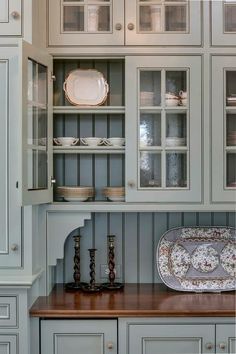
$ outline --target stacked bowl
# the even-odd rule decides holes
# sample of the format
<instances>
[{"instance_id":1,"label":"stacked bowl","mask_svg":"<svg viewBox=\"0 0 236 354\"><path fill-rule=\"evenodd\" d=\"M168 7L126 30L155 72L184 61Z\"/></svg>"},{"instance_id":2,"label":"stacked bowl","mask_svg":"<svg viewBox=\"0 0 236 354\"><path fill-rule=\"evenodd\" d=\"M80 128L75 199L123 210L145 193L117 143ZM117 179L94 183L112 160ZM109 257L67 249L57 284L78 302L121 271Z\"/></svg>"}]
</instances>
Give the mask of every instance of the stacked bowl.
<instances>
[{"instance_id":1,"label":"stacked bowl","mask_svg":"<svg viewBox=\"0 0 236 354\"><path fill-rule=\"evenodd\" d=\"M227 136L227 145L231 146L235 146L236 144L236 131L231 131L233 132L229 132Z\"/></svg>"},{"instance_id":2,"label":"stacked bowl","mask_svg":"<svg viewBox=\"0 0 236 354\"><path fill-rule=\"evenodd\" d=\"M93 187L83 186L73 187L63 186L59 186L61 187L57 187L57 196L59 197L63 197L64 199L65 200L71 202L80 202L88 200L90 198L94 197L95 193L95 191Z\"/></svg>"},{"instance_id":3,"label":"stacked bowl","mask_svg":"<svg viewBox=\"0 0 236 354\"><path fill-rule=\"evenodd\" d=\"M116 202L123 201L125 201L125 188L123 187L107 187L103 189L103 195L108 198L108 200Z\"/></svg>"}]
</instances>

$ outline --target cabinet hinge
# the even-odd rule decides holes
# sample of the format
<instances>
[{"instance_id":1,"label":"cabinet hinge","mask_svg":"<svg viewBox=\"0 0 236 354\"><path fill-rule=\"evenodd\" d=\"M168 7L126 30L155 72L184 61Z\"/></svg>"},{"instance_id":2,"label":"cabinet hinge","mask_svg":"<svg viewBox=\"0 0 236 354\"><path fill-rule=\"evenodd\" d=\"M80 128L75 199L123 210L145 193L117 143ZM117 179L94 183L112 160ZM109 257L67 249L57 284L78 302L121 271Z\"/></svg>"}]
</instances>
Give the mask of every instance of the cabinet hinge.
<instances>
[{"instance_id":1,"label":"cabinet hinge","mask_svg":"<svg viewBox=\"0 0 236 354\"><path fill-rule=\"evenodd\" d=\"M56 81L56 77L52 72L51 74L51 79L54 81Z\"/></svg>"}]
</instances>

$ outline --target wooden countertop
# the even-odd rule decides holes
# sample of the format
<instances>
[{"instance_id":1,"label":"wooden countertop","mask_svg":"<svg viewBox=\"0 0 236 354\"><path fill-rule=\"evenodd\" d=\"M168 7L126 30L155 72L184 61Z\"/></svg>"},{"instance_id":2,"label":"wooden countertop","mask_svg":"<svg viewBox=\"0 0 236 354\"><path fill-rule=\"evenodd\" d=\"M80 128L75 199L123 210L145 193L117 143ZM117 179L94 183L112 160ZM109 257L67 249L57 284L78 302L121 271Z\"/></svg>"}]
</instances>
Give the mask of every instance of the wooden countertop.
<instances>
[{"instance_id":1,"label":"wooden countertop","mask_svg":"<svg viewBox=\"0 0 236 354\"><path fill-rule=\"evenodd\" d=\"M84 293L80 291L66 291L62 284L58 284L54 288L49 296L42 296L37 299L30 311L31 317L64 318L85 318L98 317L103 318L126 317L225 317L231 317L235 316L235 292L213 293L189 293L173 291L161 284L126 284L123 290L113 291L104 291L100 293L92 294Z\"/></svg>"}]
</instances>

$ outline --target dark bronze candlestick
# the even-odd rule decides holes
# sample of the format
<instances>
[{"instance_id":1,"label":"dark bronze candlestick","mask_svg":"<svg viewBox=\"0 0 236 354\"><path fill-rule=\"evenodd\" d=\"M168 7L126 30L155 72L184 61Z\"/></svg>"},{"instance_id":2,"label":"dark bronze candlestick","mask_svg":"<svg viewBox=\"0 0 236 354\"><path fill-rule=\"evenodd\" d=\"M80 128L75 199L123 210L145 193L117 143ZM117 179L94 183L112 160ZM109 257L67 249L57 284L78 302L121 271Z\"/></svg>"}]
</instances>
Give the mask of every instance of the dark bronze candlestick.
<instances>
[{"instance_id":1,"label":"dark bronze candlestick","mask_svg":"<svg viewBox=\"0 0 236 354\"><path fill-rule=\"evenodd\" d=\"M115 282L115 276L116 278L115 269L115 264L114 243L115 235L109 235L107 236L108 240L108 259L109 277L109 282L104 284L103 285L104 288L111 290L115 290L123 288L124 284Z\"/></svg>"},{"instance_id":2,"label":"dark bronze candlestick","mask_svg":"<svg viewBox=\"0 0 236 354\"><path fill-rule=\"evenodd\" d=\"M80 244L81 236L79 235L73 236L75 244L74 247L75 252L74 255L74 275L73 273L74 282L68 283L66 285L66 289L72 290L76 290L81 289L82 285L84 285L87 283L81 283L80 278L81 275L80 270Z\"/></svg>"},{"instance_id":3,"label":"dark bronze candlestick","mask_svg":"<svg viewBox=\"0 0 236 354\"><path fill-rule=\"evenodd\" d=\"M82 286L82 290L88 292L97 292L101 290L103 288L99 285L96 285L95 282L95 255L96 249L89 249L90 257L90 280L89 284L84 285Z\"/></svg>"}]
</instances>

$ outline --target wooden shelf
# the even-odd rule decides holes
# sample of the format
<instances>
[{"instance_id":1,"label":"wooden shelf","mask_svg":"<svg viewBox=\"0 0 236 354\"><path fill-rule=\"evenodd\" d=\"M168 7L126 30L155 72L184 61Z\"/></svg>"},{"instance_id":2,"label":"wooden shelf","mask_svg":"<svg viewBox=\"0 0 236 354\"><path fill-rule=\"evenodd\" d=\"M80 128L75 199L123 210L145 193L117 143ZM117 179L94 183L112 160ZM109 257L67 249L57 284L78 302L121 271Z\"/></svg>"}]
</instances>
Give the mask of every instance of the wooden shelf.
<instances>
[{"instance_id":1,"label":"wooden shelf","mask_svg":"<svg viewBox=\"0 0 236 354\"><path fill-rule=\"evenodd\" d=\"M125 107L123 106L54 106L53 109L53 113L56 114L124 114L125 112Z\"/></svg>"},{"instance_id":2,"label":"wooden shelf","mask_svg":"<svg viewBox=\"0 0 236 354\"><path fill-rule=\"evenodd\" d=\"M124 154L125 152L125 147L121 147L103 146L97 146L96 148L87 146L80 146L74 147L76 146L66 147L58 146L54 146L53 149L53 153L56 154Z\"/></svg>"}]
</instances>

